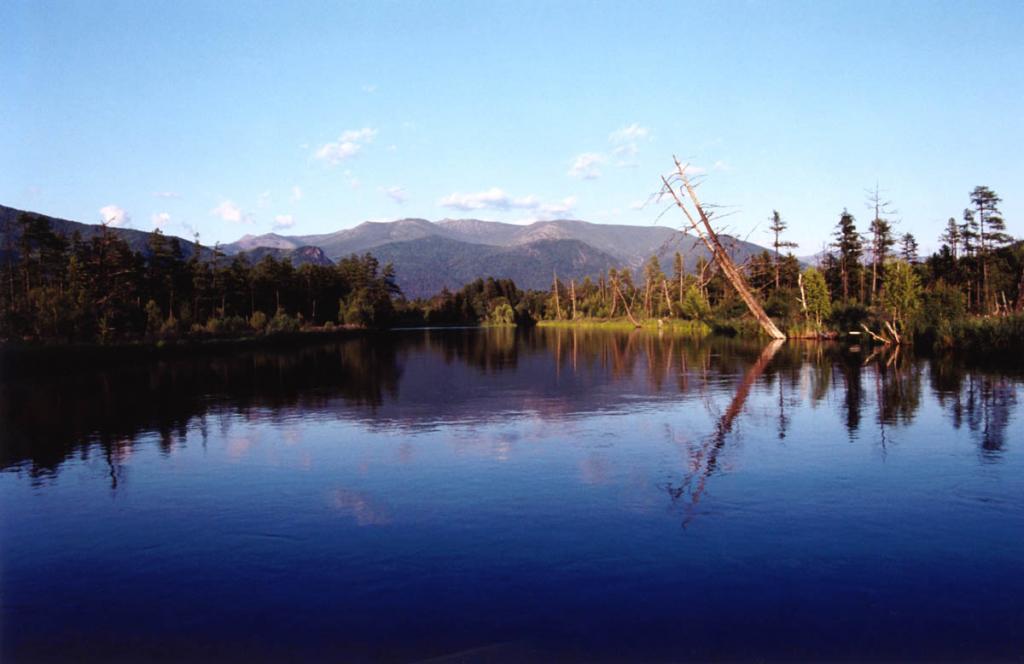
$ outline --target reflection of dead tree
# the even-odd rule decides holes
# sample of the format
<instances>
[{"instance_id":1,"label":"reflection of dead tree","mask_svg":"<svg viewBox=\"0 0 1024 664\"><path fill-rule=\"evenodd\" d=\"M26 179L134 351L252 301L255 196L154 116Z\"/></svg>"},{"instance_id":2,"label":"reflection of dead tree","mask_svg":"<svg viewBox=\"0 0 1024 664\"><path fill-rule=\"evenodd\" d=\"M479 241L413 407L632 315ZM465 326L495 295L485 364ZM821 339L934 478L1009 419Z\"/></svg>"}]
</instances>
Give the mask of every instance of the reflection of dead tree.
<instances>
[{"instance_id":1,"label":"reflection of dead tree","mask_svg":"<svg viewBox=\"0 0 1024 664\"><path fill-rule=\"evenodd\" d=\"M762 375L782 344L782 340L774 340L765 347L756 361L743 377L729 406L716 422L714 431L695 454L692 473L677 487L669 485L668 491L673 501L678 500L689 492L690 507L695 507L705 492L707 480L717 468L718 458L737 417L742 411L751 390Z\"/></svg>"},{"instance_id":2,"label":"reflection of dead tree","mask_svg":"<svg viewBox=\"0 0 1024 664\"><path fill-rule=\"evenodd\" d=\"M678 159L674 158L677 171L672 177L673 181L678 180L682 185L677 192L668 178L662 176L663 192L670 194L678 207L682 210L690 224L713 257L720 270L737 292L764 331L773 339L785 339L785 336L768 316L748 286L745 279L723 246L700 202L683 166ZM684 202L687 198L695 209L700 221L696 220Z\"/></svg>"}]
</instances>

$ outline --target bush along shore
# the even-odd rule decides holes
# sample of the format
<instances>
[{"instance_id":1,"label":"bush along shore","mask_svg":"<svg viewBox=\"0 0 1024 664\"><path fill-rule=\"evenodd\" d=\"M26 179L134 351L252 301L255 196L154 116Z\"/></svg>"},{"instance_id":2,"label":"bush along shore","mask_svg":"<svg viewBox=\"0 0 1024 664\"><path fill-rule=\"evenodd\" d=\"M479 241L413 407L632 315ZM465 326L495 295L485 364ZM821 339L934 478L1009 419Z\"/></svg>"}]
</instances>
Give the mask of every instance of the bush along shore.
<instances>
[{"instance_id":1,"label":"bush along shore","mask_svg":"<svg viewBox=\"0 0 1024 664\"><path fill-rule=\"evenodd\" d=\"M46 217L25 212L6 222L0 256L4 287L0 288L0 340L6 345L124 346L130 344L196 349L200 344L259 343L267 339L310 339L344 330L429 326L573 325L614 329L656 329L694 336L713 334L756 337L762 333L714 262L675 253L668 273L655 255L639 268L627 267L580 279L553 277L547 290L521 290L510 279L480 278L452 292L446 289L432 297L408 300L396 285L394 266L380 264L371 253L346 257L331 265L294 264L268 255L253 264L243 254L232 257L153 232L144 251L135 251L106 227L87 240L55 234ZM940 249L922 261L913 235L896 237L879 204L864 233L848 211L840 212L830 250L813 266L802 265L789 249L796 245L786 238L787 224L777 211L770 218L771 247L741 266L746 281L765 311L789 338L850 339L860 343L912 345L928 350L962 349L976 354L1024 349L1024 244L1006 235L997 195L985 186L973 189L961 221L951 217L939 235Z\"/></svg>"}]
</instances>

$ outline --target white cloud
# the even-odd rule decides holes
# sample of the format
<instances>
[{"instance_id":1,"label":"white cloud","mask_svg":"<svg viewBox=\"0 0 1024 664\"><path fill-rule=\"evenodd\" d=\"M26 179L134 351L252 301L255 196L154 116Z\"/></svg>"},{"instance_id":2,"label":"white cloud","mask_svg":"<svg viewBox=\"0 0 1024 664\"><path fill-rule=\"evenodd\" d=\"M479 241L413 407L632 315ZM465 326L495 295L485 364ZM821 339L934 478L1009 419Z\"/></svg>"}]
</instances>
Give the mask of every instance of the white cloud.
<instances>
[{"instance_id":1,"label":"white cloud","mask_svg":"<svg viewBox=\"0 0 1024 664\"><path fill-rule=\"evenodd\" d=\"M730 165L726 162L722 160L717 160L713 165L712 169L715 171L727 171L731 170Z\"/></svg>"},{"instance_id":2,"label":"white cloud","mask_svg":"<svg viewBox=\"0 0 1024 664\"><path fill-rule=\"evenodd\" d=\"M600 166L607 161L603 155L596 153L583 153L574 158L573 162L568 172L568 175L583 179L594 179L601 176Z\"/></svg>"},{"instance_id":3,"label":"white cloud","mask_svg":"<svg viewBox=\"0 0 1024 664\"><path fill-rule=\"evenodd\" d=\"M318 148L314 154L315 158L326 162L331 165L336 165L354 156L360 152L363 146L373 141L377 133L377 129L367 128L344 131L337 141L327 143Z\"/></svg>"},{"instance_id":4,"label":"white cloud","mask_svg":"<svg viewBox=\"0 0 1024 664\"><path fill-rule=\"evenodd\" d=\"M439 204L444 207L448 207L464 211L470 211L486 209L499 210L527 210L546 215L561 215L567 213L575 207L577 199L573 196L568 197L557 202L545 203L533 194L521 197L513 197L500 188L494 187L484 191L473 193L453 193L440 199Z\"/></svg>"},{"instance_id":5,"label":"white cloud","mask_svg":"<svg viewBox=\"0 0 1024 664\"><path fill-rule=\"evenodd\" d=\"M577 200L575 196L569 196L557 202L541 205L539 209L543 213L551 215L564 215L573 210L575 207Z\"/></svg>"},{"instance_id":6,"label":"white cloud","mask_svg":"<svg viewBox=\"0 0 1024 664\"><path fill-rule=\"evenodd\" d=\"M297 202L303 199L304 194L302 189L297 185L293 185L291 189L291 196L290 198L292 202Z\"/></svg>"},{"instance_id":7,"label":"white cloud","mask_svg":"<svg viewBox=\"0 0 1024 664\"><path fill-rule=\"evenodd\" d=\"M362 90L367 93L371 94L375 92L379 87L375 84L366 84L362 86Z\"/></svg>"},{"instance_id":8,"label":"white cloud","mask_svg":"<svg viewBox=\"0 0 1024 664\"><path fill-rule=\"evenodd\" d=\"M273 227L275 230L286 229L293 227L295 222L293 215L288 214L286 215L278 215L274 217Z\"/></svg>"},{"instance_id":9,"label":"white cloud","mask_svg":"<svg viewBox=\"0 0 1024 664\"><path fill-rule=\"evenodd\" d=\"M344 142L369 143L372 142L378 132L376 129L368 128L361 128L363 129L351 130L346 130L341 136L340 140Z\"/></svg>"},{"instance_id":10,"label":"white cloud","mask_svg":"<svg viewBox=\"0 0 1024 664\"><path fill-rule=\"evenodd\" d=\"M631 143L649 138L649 129L634 123L612 132L609 136L609 142L615 145L619 145Z\"/></svg>"},{"instance_id":11,"label":"white cloud","mask_svg":"<svg viewBox=\"0 0 1024 664\"><path fill-rule=\"evenodd\" d=\"M612 147L611 154L617 158L615 165L619 167L634 167L638 165L634 158L639 152L638 142L649 139L650 133L648 129L634 123L612 132L608 139Z\"/></svg>"},{"instance_id":12,"label":"white cloud","mask_svg":"<svg viewBox=\"0 0 1024 664\"><path fill-rule=\"evenodd\" d=\"M251 215L246 214L235 204L229 200L224 200L209 212L225 221L236 223L252 223Z\"/></svg>"},{"instance_id":13,"label":"white cloud","mask_svg":"<svg viewBox=\"0 0 1024 664\"><path fill-rule=\"evenodd\" d=\"M153 196L157 198L168 199L181 199L181 194L177 192L169 191L161 191L159 192L153 192Z\"/></svg>"},{"instance_id":14,"label":"white cloud","mask_svg":"<svg viewBox=\"0 0 1024 664\"><path fill-rule=\"evenodd\" d=\"M529 196L517 199L512 197L500 188L494 187L488 190L474 193L453 193L443 198L438 202L442 206L467 211L491 208L492 209L531 209L536 207L536 198Z\"/></svg>"},{"instance_id":15,"label":"white cloud","mask_svg":"<svg viewBox=\"0 0 1024 664\"><path fill-rule=\"evenodd\" d=\"M637 200L630 204L630 210L640 210L644 208L646 201L642 200Z\"/></svg>"},{"instance_id":16,"label":"white cloud","mask_svg":"<svg viewBox=\"0 0 1024 664\"><path fill-rule=\"evenodd\" d=\"M114 204L110 204L103 207L99 210L103 223L109 226L116 227L122 227L130 225L131 221L130 215L122 208Z\"/></svg>"},{"instance_id":17,"label":"white cloud","mask_svg":"<svg viewBox=\"0 0 1024 664\"><path fill-rule=\"evenodd\" d=\"M630 157L636 155L639 150L635 143L628 143L626 144L618 145L612 149L612 154L618 157Z\"/></svg>"},{"instance_id":18,"label":"white cloud","mask_svg":"<svg viewBox=\"0 0 1024 664\"><path fill-rule=\"evenodd\" d=\"M156 213L151 216L151 221L154 228L165 229L169 224L171 220L171 215L165 211L160 213Z\"/></svg>"},{"instance_id":19,"label":"white cloud","mask_svg":"<svg viewBox=\"0 0 1024 664\"><path fill-rule=\"evenodd\" d=\"M260 208L264 208L269 204L271 197L271 192L268 190L259 194L257 198L257 206Z\"/></svg>"},{"instance_id":20,"label":"white cloud","mask_svg":"<svg viewBox=\"0 0 1024 664\"><path fill-rule=\"evenodd\" d=\"M381 187L380 190L387 196L397 203L401 204L408 200L408 195L404 188L399 186L385 187L387 188Z\"/></svg>"},{"instance_id":21,"label":"white cloud","mask_svg":"<svg viewBox=\"0 0 1024 664\"><path fill-rule=\"evenodd\" d=\"M340 141L338 142L328 143L320 147L315 153L315 157L332 165L335 165L357 154L362 147L354 142Z\"/></svg>"}]
</instances>

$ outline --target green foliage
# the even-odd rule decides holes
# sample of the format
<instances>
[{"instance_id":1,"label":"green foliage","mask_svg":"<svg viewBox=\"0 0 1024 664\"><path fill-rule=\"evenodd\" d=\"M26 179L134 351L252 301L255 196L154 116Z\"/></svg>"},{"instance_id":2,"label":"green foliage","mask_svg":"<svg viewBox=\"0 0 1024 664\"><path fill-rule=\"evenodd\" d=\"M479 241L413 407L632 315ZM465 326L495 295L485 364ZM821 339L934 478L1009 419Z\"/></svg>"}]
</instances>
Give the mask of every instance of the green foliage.
<instances>
[{"instance_id":1,"label":"green foliage","mask_svg":"<svg viewBox=\"0 0 1024 664\"><path fill-rule=\"evenodd\" d=\"M709 318L711 310L710 306L707 300L696 286L690 286L686 291L680 304L680 311L683 317L688 320L705 321Z\"/></svg>"},{"instance_id":2,"label":"green foliage","mask_svg":"<svg viewBox=\"0 0 1024 664\"><path fill-rule=\"evenodd\" d=\"M507 301L501 301L492 309L488 317L487 322L493 325L515 325L515 312Z\"/></svg>"},{"instance_id":3,"label":"green foliage","mask_svg":"<svg viewBox=\"0 0 1024 664\"><path fill-rule=\"evenodd\" d=\"M885 278L883 284L882 303L885 313L898 331L902 332L912 326L921 304L921 287L919 278L911 265L904 261L893 261L886 266Z\"/></svg>"},{"instance_id":4,"label":"green foliage","mask_svg":"<svg viewBox=\"0 0 1024 664\"><path fill-rule=\"evenodd\" d=\"M244 256L231 257L155 232L131 245L105 226L89 232L87 238L58 236L44 216L21 213L0 219L0 266L4 278L0 296L0 339L116 342L144 338L155 340L183 335L223 337L288 331L343 322L354 326L524 324L556 318L555 292L562 318L580 322L606 319L623 326L643 325L684 326L683 321L664 321L666 315L687 319L686 325L701 329L714 320L721 332L757 333L745 306L714 264L697 254L687 275L683 255L675 255L669 278L654 255L640 269L625 267L580 280L559 280L557 287L523 292L509 279L475 279L455 292L444 289L433 297L408 302L396 286L394 269L369 254L348 256L334 265L305 264L297 267L268 253L253 264ZM865 270L860 239L853 216L844 211L837 226L834 251L823 258L823 270L810 269L802 275L809 308L805 317L798 307L800 264L792 254L780 255L786 226L780 215L772 215L773 251L751 256L745 272L769 314L788 330L857 329L863 322L878 328L883 318L939 348L1015 339L1011 312L1024 308L1024 243L1009 244L996 193L983 186L975 189L961 225L954 218L942 226L942 248L920 264L881 264L877 258ZM871 222L872 250L878 256L892 255L892 228L883 218ZM984 323L969 318L972 313L995 317Z\"/></svg>"},{"instance_id":5,"label":"green foliage","mask_svg":"<svg viewBox=\"0 0 1024 664\"><path fill-rule=\"evenodd\" d=\"M841 215L834 234L835 240L832 245L838 253L830 263L827 276L833 285L834 297L847 301L858 294L862 267L860 262L863 252L861 237L856 228L854 216L844 209Z\"/></svg>"},{"instance_id":6,"label":"green foliage","mask_svg":"<svg viewBox=\"0 0 1024 664\"><path fill-rule=\"evenodd\" d=\"M772 291L766 300L764 306L766 312L771 318L788 319L793 318L799 315L800 311L799 299L799 292L791 289L786 288Z\"/></svg>"},{"instance_id":7,"label":"green foliage","mask_svg":"<svg viewBox=\"0 0 1024 664\"><path fill-rule=\"evenodd\" d=\"M803 286L808 315L814 320L816 326L820 327L823 320L832 316L832 305L828 287L821 272L814 267L810 267L803 274Z\"/></svg>"},{"instance_id":8,"label":"green foliage","mask_svg":"<svg viewBox=\"0 0 1024 664\"><path fill-rule=\"evenodd\" d=\"M254 332L261 333L266 329L268 322L267 316L261 311L255 311L249 319L249 325Z\"/></svg>"},{"instance_id":9,"label":"green foliage","mask_svg":"<svg viewBox=\"0 0 1024 664\"><path fill-rule=\"evenodd\" d=\"M301 328L301 322L297 317L289 316L283 309L279 309L274 316L267 324L266 331L269 334L291 333L298 332Z\"/></svg>"},{"instance_id":10,"label":"green foliage","mask_svg":"<svg viewBox=\"0 0 1024 664\"><path fill-rule=\"evenodd\" d=\"M856 302L840 303L833 306L831 315L829 321L834 329L842 332L859 331L862 324L866 324L871 318L871 311L865 306Z\"/></svg>"},{"instance_id":11,"label":"green foliage","mask_svg":"<svg viewBox=\"0 0 1024 664\"><path fill-rule=\"evenodd\" d=\"M147 333L151 336L157 336L160 332L163 322L163 317L160 309L155 300L151 299L147 301L144 311L146 316L146 327Z\"/></svg>"},{"instance_id":12,"label":"green foliage","mask_svg":"<svg viewBox=\"0 0 1024 664\"><path fill-rule=\"evenodd\" d=\"M923 293L916 331L916 341L922 345L937 348L951 348L956 343L960 326L967 315L966 299L958 289L943 282L939 281L929 290Z\"/></svg>"}]
</instances>

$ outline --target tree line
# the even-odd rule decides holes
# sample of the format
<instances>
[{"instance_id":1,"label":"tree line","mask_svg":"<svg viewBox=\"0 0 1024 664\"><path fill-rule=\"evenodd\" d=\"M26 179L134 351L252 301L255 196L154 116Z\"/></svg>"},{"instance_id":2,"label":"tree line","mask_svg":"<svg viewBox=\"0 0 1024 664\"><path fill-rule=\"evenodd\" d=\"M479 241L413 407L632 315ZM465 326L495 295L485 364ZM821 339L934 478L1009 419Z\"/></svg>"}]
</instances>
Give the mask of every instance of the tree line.
<instances>
[{"instance_id":1,"label":"tree line","mask_svg":"<svg viewBox=\"0 0 1024 664\"><path fill-rule=\"evenodd\" d=\"M267 256L252 265L243 255L229 259L216 248L204 258L198 243L186 260L180 239L163 235L158 228L149 235L146 251L132 251L127 242L108 228L85 242L76 234L68 239L54 232L45 216L22 212L7 231L5 287L0 296L0 337L8 339L48 339L72 342L104 342L175 337L185 335L239 336L251 333L296 331L304 326L343 323L364 326L387 325L395 315L394 298L400 294L391 265L382 266L372 255L346 257L333 266L306 264L294 267L290 261Z\"/></svg>"},{"instance_id":2,"label":"tree line","mask_svg":"<svg viewBox=\"0 0 1024 664\"><path fill-rule=\"evenodd\" d=\"M714 261L675 253L668 272L654 255L640 267L625 266L579 280L552 275L549 290L521 290L510 279L480 278L453 292L446 289L431 298L406 300L396 283L394 266L380 264L370 253L342 258L336 265L294 264L269 255L256 262L200 247L198 237L189 253L178 239L153 230L144 251L135 251L108 227L86 241L54 232L45 216L22 212L10 222L3 248L6 286L0 290L0 338L101 342L193 336L239 336L337 326L528 324L544 320L625 319L638 324L643 320L676 318L743 330L747 310ZM986 186L975 187L960 221L951 217L940 235L941 249L921 261L916 240L909 232L898 237L889 205L876 190L868 195L872 218L862 234L852 213L841 211L831 244L815 266L804 267L791 251L799 245L787 238L788 224L777 210L769 219L770 247L741 266L746 279L767 313L795 337L866 329L875 333L951 341L968 317L1005 318L1024 309L1024 246L1007 235L998 195Z\"/></svg>"}]
</instances>

